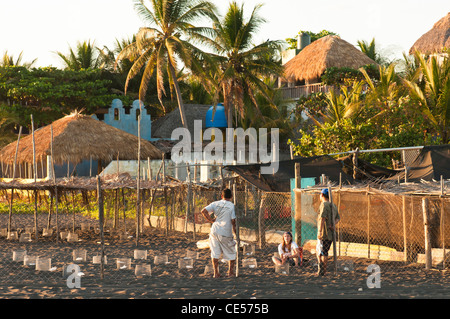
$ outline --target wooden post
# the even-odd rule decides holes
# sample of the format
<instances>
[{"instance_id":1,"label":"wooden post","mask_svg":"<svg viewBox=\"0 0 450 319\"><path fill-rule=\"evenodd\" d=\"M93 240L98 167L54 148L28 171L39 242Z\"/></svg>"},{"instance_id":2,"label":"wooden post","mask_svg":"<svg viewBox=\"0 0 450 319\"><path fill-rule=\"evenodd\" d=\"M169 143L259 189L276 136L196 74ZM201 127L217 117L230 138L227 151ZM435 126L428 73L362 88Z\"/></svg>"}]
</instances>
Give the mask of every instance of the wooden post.
<instances>
[{"instance_id":1,"label":"wooden post","mask_svg":"<svg viewBox=\"0 0 450 319\"><path fill-rule=\"evenodd\" d=\"M337 257L336 240L335 221L335 215L332 209L332 215L331 222L333 229L333 250L334 266L335 276L337 273ZM330 200L331 206L333 206L333 203L332 190L330 186L328 186L329 202Z\"/></svg>"},{"instance_id":2,"label":"wooden post","mask_svg":"<svg viewBox=\"0 0 450 319\"><path fill-rule=\"evenodd\" d=\"M300 207L299 213L295 212L294 216L295 222L295 229L294 231L295 237L294 239L300 246L302 242L301 230L302 226L301 213L301 205L297 206ZM300 163L295 163L295 188L300 189L301 189L301 172ZM295 193L294 191L294 196L296 196Z\"/></svg>"},{"instance_id":3,"label":"wooden post","mask_svg":"<svg viewBox=\"0 0 450 319\"><path fill-rule=\"evenodd\" d=\"M33 154L33 169L34 183L36 183L37 179L37 173L36 152L35 140L34 129L34 125L33 116L31 113L32 138ZM38 238L38 232L37 211L37 190L35 190L34 193L34 219L35 235L36 241Z\"/></svg>"},{"instance_id":4,"label":"wooden post","mask_svg":"<svg viewBox=\"0 0 450 319\"><path fill-rule=\"evenodd\" d=\"M57 234L56 239L57 244L59 241L59 235L60 237L59 230L59 223L58 214L59 210L58 197L58 189L56 185L55 186L55 213L56 231Z\"/></svg>"},{"instance_id":5,"label":"wooden post","mask_svg":"<svg viewBox=\"0 0 450 319\"><path fill-rule=\"evenodd\" d=\"M13 167L13 173L12 178L14 181L15 175L16 166L17 160L18 151L20 140L20 138L22 130L22 126L20 126L19 130L18 139L17 141L15 155ZM9 232L11 232L12 216L12 212L14 193L14 188L11 188L11 195L9 209L8 231Z\"/></svg>"},{"instance_id":6,"label":"wooden post","mask_svg":"<svg viewBox=\"0 0 450 319\"><path fill-rule=\"evenodd\" d=\"M407 236L406 217L406 198L404 195L402 198L402 213L403 229L403 233L404 241L403 239L404 245L404 261L407 262L408 260L408 249Z\"/></svg>"},{"instance_id":7,"label":"wooden post","mask_svg":"<svg viewBox=\"0 0 450 319\"><path fill-rule=\"evenodd\" d=\"M262 249L265 247L266 242L264 216L265 213L263 209L265 200L265 195L261 193L261 198L259 207L258 224L259 244L259 248Z\"/></svg>"},{"instance_id":8,"label":"wooden post","mask_svg":"<svg viewBox=\"0 0 450 319\"><path fill-rule=\"evenodd\" d=\"M240 252L240 241L239 222L238 213L236 207L237 202L236 195L237 195L236 188L236 184L234 181L233 188L233 202L235 207L236 217L235 221L236 223L236 236L237 246L236 257L235 272L235 276L237 277L239 276L239 272Z\"/></svg>"},{"instance_id":9,"label":"wooden post","mask_svg":"<svg viewBox=\"0 0 450 319\"><path fill-rule=\"evenodd\" d=\"M425 267L427 270L431 269L432 265L431 235L429 221L429 202L428 198L423 198L422 201L423 219L424 227L425 249Z\"/></svg>"},{"instance_id":10,"label":"wooden post","mask_svg":"<svg viewBox=\"0 0 450 319\"><path fill-rule=\"evenodd\" d=\"M136 200L136 246L138 246L139 242L139 234L140 228L139 230L140 216L140 161L141 157L140 154L141 150L140 137L140 123L141 115L139 115L138 118L138 144L137 165L137 191Z\"/></svg>"},{"instance_id":11,"label":"wooden post","mask_svg":"<svg viewBox=\"0 0 450 319\"><path fill-rule=\"evenodd\" d=\"M188 221L190 214L190 210L191 206L190 203L192 190L191 181L191 176L189 166L188 164L187 170L188 178L189 184L188 182L187 199L186 211L185 222L185 227L184 232L187 233L188 225Z\"/></svg>"},{"instance_id":12,"label":"wooden post","mask_svg":"<svg viewBox=\"0 0 450 319\"><path fill-rule=\"evenodd\" d=\"M367 196L367 241L368 253L368 257L366 258L370 259L370 207L371 209L370 201L370 197L369 190L370 192L370 188L368 185Z\"/></svg>"},{"instance_id":13,"label":"wooden post","mask_svg":"<svg viewBox=\"0 0 450 319\"><path fill-rule=\"evenodd\" d=\"M359 148L356 148L355 152L354 150L353 159L353 178L356 179L357 177L358 162L358 158Z\"/></svg>"},{"instance_id":14,"label":"wooden post","mask_svg":"<svg viewBox=\"0 0 450 319\"><path fill-rule=\"evenodd\" d=\"M169 224L168 207L167 190L165 186L164 188L164 193L165 211L166 227L165 232L167 236L169 232ZM189 206L189 201L188 204Z\"/></svg>"},{"instance_id":15,"label":"wooden post","mask_svg":"<svg viewBox=\"0 0 450 319\"><path fill-rule=\"evenodd\" d=\"M102 192L100 176L98 174L97 177L97 194L98 200L99 226L100 230L101 248L101 253L100 272L100 276L102 280L104 277L104 232L103 225L104 215L103 196Z\"/></svg>"},{"instance_id":16,"label":"wooden post","mask_svg":"<svg viewBox=\"0 0 450 319\"><path fill-rule=\"evenodd\" d=\"M446 259L445 238L445 215L444 194L444 182L442 174L440 177L440 183L441 193L440 197L441 213L440 223L441 229L441 238L442 242L443 258L443 264L442 266L445 271L446 267Z\"/></svg>"}]
</instances>

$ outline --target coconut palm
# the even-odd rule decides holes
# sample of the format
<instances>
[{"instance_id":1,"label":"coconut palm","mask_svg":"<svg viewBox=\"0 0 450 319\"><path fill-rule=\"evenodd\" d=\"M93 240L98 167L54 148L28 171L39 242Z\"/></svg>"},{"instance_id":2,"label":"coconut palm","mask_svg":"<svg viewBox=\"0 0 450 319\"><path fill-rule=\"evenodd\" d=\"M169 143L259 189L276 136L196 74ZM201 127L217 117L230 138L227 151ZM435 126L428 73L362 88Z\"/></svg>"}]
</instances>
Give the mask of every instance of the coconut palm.
<instances>
[{"instance_id":1,"label":"coconut palm","mask_svg":"<svg viewBox=\"0 0 450 319\"><path fill-rule=\"evenodd\" d=\"M197 27L192 24L202 18L211 16L215 8L210 2L199 0L152 0L149 7L141 0L135 0L134 5L140 18L151 26L141 27L136 36L136 41L125 47L118 56L117 62L125 58L136 57L135 61L128 74L125 84L125 93L131 79L138 74L140 70L144 69L139 90L139 98L143 101L152 75L156 70L157 96L165 112L165 107L161 97L166 94L164 86L164 71L166 68L169 81L174 88L181 116L183 126L187 127L186 117L179 84L177 79L178 59L182 61L187 67L192 67L196 64L194 57L202 54L200 50L193 45L193 40L206 39L203 32L208 32L208 28Z\"/></svg>"},{"instance_id":2,"label":"coconut palm","mask_svg":"<svg viewBox=\"0 0 450 319\"><path fill-rule=\"evenodd\" d=\"M14 62L14 56L10 55L9 55L7 51L5 51L3 56L0 62L0 66L4 67L11 66L23 66L27 68L31 68L34 63L35 63L37 59L34 59L33 61L25 63L22 63L23 53L23 51L21 52L20 53L16 60Z\"/></svg>"},{"instance_id":3,"label":"coconut palm","mask_svg":"<svg viewBox=\"0 0 450 319\"><path fill-rule=\"evenodd\" d=\"M450 142L450 63L448 57L444 57L440 64L436 56L431 56L427 59L416 51L415 56L419 63L418 71L419 75L417 81L412 81L406 80L404 81L409 90L410 95L413 101L417 103L419 112L428 120L435 132L441 136L443 144Z\"/></svg>"},{"instance_id":4,"label":"coconut palm","mask_svg":"<svg viewBox=\"0 0 450 319\"><path fill-rule=\"evenodd\" d=\"M91 40L87 40L89 41L78 42L75 50L71 47L69 47L69 53L66 55L58 51L56 53L62 60L64 65L66 69L79 71L78 70L91 68L94 69L100 67L100 61L101 61L98 57L98 49L95 47L94 40L91 44Z\"/></svg>"},{"instance_id":5,"label":"coconut palm","mask_svg":"<svg viewBox=\"0 0 450 319\"><path fill-rule=\"evenodd\" d=\"M239 6L236 2L231 2L226 13L223 18L213 17L214 41L213 47L214 51L211 67L216 75L216 83L223 96L225 110L227 114L229 127L233 126L233 110L238 111L240 115L244 117L244 95L249 96L253 104L258 110L258 104L255 98L256 93L260 93L269 101L271 100L269 93L271 87L264 82L265 78L281 74L282 70L281 64L275 59L281 47L281 41L266 41L258 45L253 43L256 32L265 21L259 14L262 5L255 6L247 20L244 16L244 5ZM218 99L219 93L218 89L214 100Z\"/></svg>"}]
</instances>

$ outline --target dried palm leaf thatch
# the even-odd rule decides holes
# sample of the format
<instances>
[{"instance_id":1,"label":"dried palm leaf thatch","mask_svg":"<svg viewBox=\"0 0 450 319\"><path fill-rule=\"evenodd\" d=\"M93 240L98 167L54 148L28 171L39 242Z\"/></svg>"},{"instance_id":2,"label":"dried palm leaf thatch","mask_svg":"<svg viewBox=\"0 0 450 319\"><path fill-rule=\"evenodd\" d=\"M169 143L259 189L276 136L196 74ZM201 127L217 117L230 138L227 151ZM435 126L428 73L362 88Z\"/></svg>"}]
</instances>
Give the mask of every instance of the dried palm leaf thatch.
<instances>
[{"instance_id":1,"label":"dried palm leaf thatch","mask_svg":"<svg viewBox=\"0 0 450 319\"><path fill-rule=\"evenodd\" d=\"M409 50L409 54L413 54L417 51L424 54L430 54L442 52L446 49L450 49L450 12L447 15L434 24L433 28L421 36L413 45Z\"/></svg>"},{"instance_id":2,"label":"dried palm leaf thatch","mask_svg":"<svg viewBox=\"0 0 450 319\"><path fill-rule=\"evenodd\" d=\"M36 158L42 160L48 155L51 155L51 126L53 129L53 159L55 164L76 163L89 159L109 162L117 158L118 155L120 160L137 160L138 154L138 137L134 135L113 127L101 121L96 120L86 115L75 112L35 131L35 146ZM17 163L33 163L33 147L32 134L20 139L17 157ZM141 139L141 159L162 159L162 152L148 141ZM0 158L5 163L13 163L14 159L17 142L12 142L3 148L0 152Z\"/></svg>"},{"instance_id":3,"label":"dried palm leaf thatch","mask_svg":"<svg viewBox=\"0 0 450 319\"><path fill-rule=\"evenodd\" d=\"M284 79L290 82L301 81L309 81L320 78L328 67L345 67L357 69L365 65L371 64L376 65L376 62L371 59L366 55L351 44L337 36L333 35L328 35L317 40L308 45L293 58L284 65Z\"/></svg>"}]
</instances>

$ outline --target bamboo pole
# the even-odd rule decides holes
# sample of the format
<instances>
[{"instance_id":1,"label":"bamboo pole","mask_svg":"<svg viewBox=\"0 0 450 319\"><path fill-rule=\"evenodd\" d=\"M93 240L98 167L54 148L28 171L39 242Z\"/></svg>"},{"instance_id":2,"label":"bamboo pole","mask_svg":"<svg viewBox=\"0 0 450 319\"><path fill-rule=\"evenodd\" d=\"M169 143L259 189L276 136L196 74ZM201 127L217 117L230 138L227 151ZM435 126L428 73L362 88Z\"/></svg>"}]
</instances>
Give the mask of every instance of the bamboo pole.
<instances>
[{"instance_id":1,"label":"bamboo pole","mask_svg":"<svg viewBox=\"0 0 450 319\"><path fill-rule=\"evenodd\" d=\"M37 172L36 153L35 138L34 129L34 125L33 116L31 113L32 138L33 152L33 172L34 180L35 184L37 180ZM38 231L37 210L37 190L35 190L34 193L34 219L35 235L36 241L38 238Z\"/></svg>"},{"instance_id":2,"label":"bamboo pole","mask_svg":"<svg viewBox=\"0 0 450 319\"><path fill-rule=\"evenodd\" d=\"M240 238L239 223L237 211L236 213L236 217L235 221L236 225L236 234L237 248L236 257L235 272L235 276L237 277L239 276L239 272L240 252ZM233 188L233 200L235 211L236 211L237 197L236 198L237 193L236 190L236 184L234 181Z\"/></svg>"},{"instance_id":3,"label":"bamboo pole","mask_svg":"<svg viewBox=\"0 0 450 319\"><path fill-rule=\"evenodd\" d=\"M138 118L138 158L137 179L137 184L136 211L136 246L138 246L139 242L139 231L140 211L140 204L139 206L140 199L140 156L141 149L140 140L140 123L141 115L139 115Z\"/></svg>"},{"instance_id":4,"label":"bamboo pole","mask_svg":"<svg viewBox=\"0 0 450 319\"><path fill-rule=\"evenodd\" d=\"M99 226L100 230L101 248L101 252L100 273L100 277L103 281L104 277L104 233L103 224L104 214L103 197L100 177L101 176L97 175L97 192L98 202Z\"/></svg>"},{"instance_id":5,"label":"bamboo pole","mask_svg":"<svg viewBox=\"0 0 450 319\"><path fill-rule=\"evenodd\" d=\"M424 227L425 249L425 267L427 270L431 269L432 265L431 235L429 221L429 202L428 198L423 198L422 201L423 221Z\"/></svg>"},{"instance_id":6,"label":"bamboo pole","mask_svg":"<svg viewBox=\"0 0 450 319\"><path fill-rule=\"evenodd\" d=\"M331 222L333 230L333 252L334 264L334 268L335 276L337 273L337 257L336 240L335 221L335 214L333 214L333 210L332 208L331 214L332 215ZM328 186L329 202L330 200L331 206L332 207L333 207L333 202L332 191L331 186Z\"/></svg>"}]
</instances>

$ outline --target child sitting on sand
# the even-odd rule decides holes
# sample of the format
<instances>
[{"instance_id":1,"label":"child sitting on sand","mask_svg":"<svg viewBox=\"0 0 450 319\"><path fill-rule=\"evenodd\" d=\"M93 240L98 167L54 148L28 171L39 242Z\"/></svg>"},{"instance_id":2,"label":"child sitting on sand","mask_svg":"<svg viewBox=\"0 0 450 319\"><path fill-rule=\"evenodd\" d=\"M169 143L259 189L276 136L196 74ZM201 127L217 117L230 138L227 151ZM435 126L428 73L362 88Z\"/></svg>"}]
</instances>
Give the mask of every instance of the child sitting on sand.
<instances>
[{"instance_id":1,"label":"child sitting on sand","mask_svg":"<svg viewBox=\"0 0 450 319\"><path fill-rule=\"evenodd\" d=\"M302 248L299 247L295 241L293 241L293 235L289 232L285 232L283 235L283 241L278 247L278 251L279 257L275 256L272 257L273 262L278 265L282 265L288 262L292 266L300 266L302 263Z\"/></svg>"}]
</instances>

